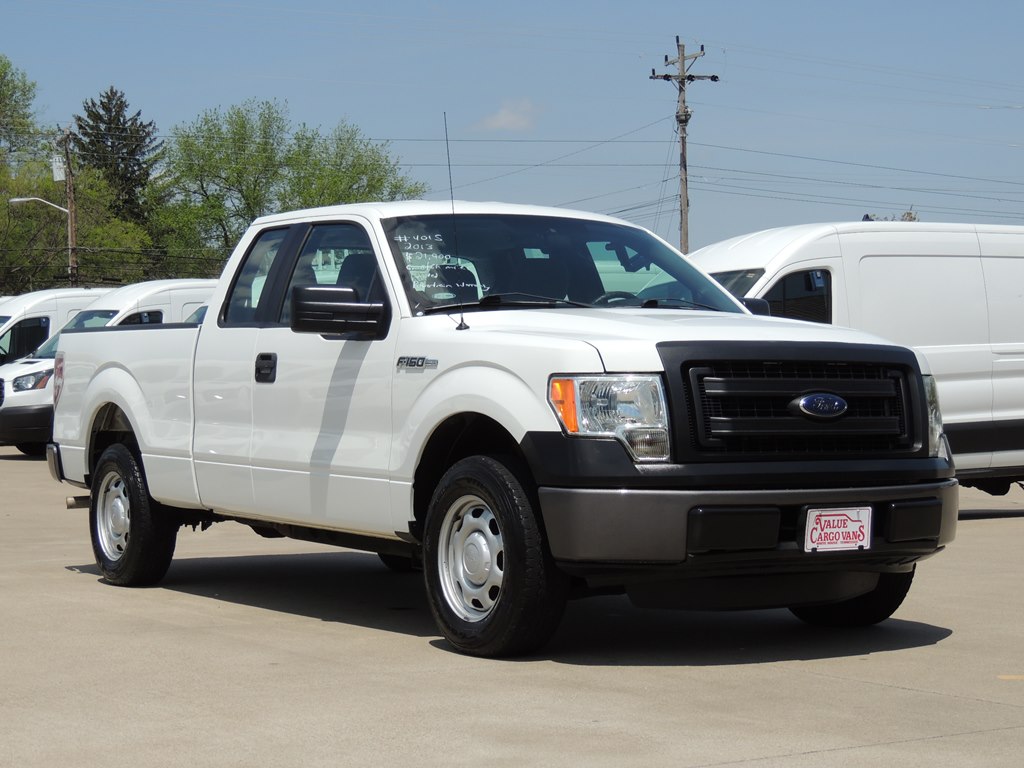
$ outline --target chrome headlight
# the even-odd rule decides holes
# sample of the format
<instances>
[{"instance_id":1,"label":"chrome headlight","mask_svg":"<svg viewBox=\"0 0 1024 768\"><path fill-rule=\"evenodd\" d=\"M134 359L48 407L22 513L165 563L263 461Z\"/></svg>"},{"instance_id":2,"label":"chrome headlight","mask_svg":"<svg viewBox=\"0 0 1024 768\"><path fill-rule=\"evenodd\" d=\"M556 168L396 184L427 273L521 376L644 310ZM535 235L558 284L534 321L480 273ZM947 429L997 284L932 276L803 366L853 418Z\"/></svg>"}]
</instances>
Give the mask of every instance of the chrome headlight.
<instances>
[{"instance_id":1,"label":"chrome headlight","mask_svg":"<svg viewBox=\"0 0 1024 768\"><path fill-rule=\"evenodd\" d=\"M635 462L667 461L670 456L670 439L665 396L661 377L648 375L608 375L604 376L580 376L551 378L549 389L549 401L566 433L572 436L589 437L612 437L619 440L627 449Z\"/></svg>"},{"instance_id":2,"label":"chrome headlight","mask_svg":"<svg viewBox=\"0 0 1024 768\"><path fill-rule=\"evenodd\" d=\"M948 460L952 459L943 432L943 423L939 403L937 383L934 377L930 375L923 375L923 380L926 397L928 413L928 456L933 457L942 456Z\"/></svg>"},{"instance_id":3,"label":"chrome headlight","mask_svg":"<svg viewBox=\"0 0 1024 768\"><path fill-rule=\"evenodd\" d=\"M25 391L42 389L46 386L53 374L53 368L17 377L12 380L12 392Z\"/></svg>"}]
</instances>

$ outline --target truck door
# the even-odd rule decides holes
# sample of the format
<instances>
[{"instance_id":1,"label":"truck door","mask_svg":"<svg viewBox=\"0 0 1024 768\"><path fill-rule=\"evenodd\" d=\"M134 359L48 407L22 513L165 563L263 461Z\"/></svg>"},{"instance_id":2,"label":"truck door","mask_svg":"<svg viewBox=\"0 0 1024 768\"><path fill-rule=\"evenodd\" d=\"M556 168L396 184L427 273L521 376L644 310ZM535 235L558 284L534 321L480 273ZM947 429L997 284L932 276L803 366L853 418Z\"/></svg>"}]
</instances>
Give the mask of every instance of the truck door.
<instances>
[{"instance_id":1,"label":"truck door","mask_svg":"<svg viewBox=\"0 0 1024 768\"><path fill-rule=\"evenodd\" d=\"M289 326L291 289L296 285L327 284L354 288L360 301L390 301L369 229L357 221L338 221L311 226L282 293L279 317L259 329L254 353L258 373L253 392L252 464L254 496L253 513L351 531L376 534L393 534L388 501L388 462L391 446L391 393L397 323L393 322L385 339L371 340L292 332Z\"/></svg>"},{"instance_id":2,"label":"truck door","mask_svg":"<svg viewBox=\"0 0 1024 768\"><path fill-rule=\"evenodd\" d=\"M290 227L263 230L255 237L221 306L209 310L217 316L207 319L200 332L197 344L194 377L195 422L193 451L198 488L203 504L214 509L244 514L250 512L253 502L252 475L250 463L256 347L260 326L272 314L267 305L273 292L267 289L280 255L295 236Z\"/></svg>"}]
</instances>

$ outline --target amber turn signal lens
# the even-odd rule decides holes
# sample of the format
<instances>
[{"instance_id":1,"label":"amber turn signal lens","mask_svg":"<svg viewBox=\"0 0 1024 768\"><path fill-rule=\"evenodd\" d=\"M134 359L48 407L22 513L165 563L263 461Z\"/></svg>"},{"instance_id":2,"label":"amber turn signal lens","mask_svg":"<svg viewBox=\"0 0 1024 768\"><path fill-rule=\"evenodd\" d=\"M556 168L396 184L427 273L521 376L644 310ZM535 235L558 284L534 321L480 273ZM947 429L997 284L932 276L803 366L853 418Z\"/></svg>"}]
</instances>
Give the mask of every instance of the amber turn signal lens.
<instances>
[{"instance_id":1,"label":"amber turn signal lens","mask_svg":"<svg viewBox=\"0 0 1024 768\"><path fill-rule=\"evenodd\" d=\"M551 379L549 399L567 432L572 433L578 433L579 429L576 402L575 382L571 379Z\"/></svg>"}]
</instances>

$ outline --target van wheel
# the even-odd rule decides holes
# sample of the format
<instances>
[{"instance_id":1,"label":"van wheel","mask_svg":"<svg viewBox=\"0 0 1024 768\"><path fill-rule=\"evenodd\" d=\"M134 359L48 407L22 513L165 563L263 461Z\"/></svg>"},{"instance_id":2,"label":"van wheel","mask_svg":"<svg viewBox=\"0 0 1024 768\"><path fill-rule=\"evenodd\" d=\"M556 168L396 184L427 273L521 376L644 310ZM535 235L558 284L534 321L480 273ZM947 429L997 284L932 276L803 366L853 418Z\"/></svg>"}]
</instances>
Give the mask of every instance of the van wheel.
<instances>
[{"instance_id":1,"label":"van wheel","mask_svg":"<svg viewBox=\"0 0 1024 768\"><path fill-rule=\"evenodd\" d=\"M790 611L801 620L811 625L842 628L873 625L887 619L900 607L910 588L915 570L902 573L880 573L877 586L871 591L845 601L821 605L791 607Z\"/></svg>"},{"instance_id":2,"label":"van wheel","mask_svg":"<svg viewBox=\"0 0 1024 768\"><path fill-rule=\"evenodd\" d=\"M557 629L565 604L569 579L555 566L545 544L531 495L506 463L490 457L474 456L459 461L444 475L433 495L427 515L424 545L424 566L426 589L432 613L445 638L459 651L471 655L496 657L523 654L539 649Z\"/></svg>"},{"instance_id":3,"label":"van wheel","mask_svg":"<svg viewBox=\"0 0 1024 768\"><path fill-rule=\"evenodd\" d=\"M41 457L45 455L46 451L46 443L20 443L15 446L18 451L25 455L33 457Z\"/></svg>"},{"instance_id":4,"label":"van wheel","mask_svg":"<svg viewBox=\"0 0 1024 768\"><path fill-rule=\"evenodd\" d=\"M95 559L105 580L118 586L145 586L158 582L168 570L174 551L178 526L176 522L159 513L159 506L149 495L145 479L136 458L124 445L114 444L103 452L93 474L96 479L92 491L90 507L90 532Z\"/></svg>"}]
</instances>

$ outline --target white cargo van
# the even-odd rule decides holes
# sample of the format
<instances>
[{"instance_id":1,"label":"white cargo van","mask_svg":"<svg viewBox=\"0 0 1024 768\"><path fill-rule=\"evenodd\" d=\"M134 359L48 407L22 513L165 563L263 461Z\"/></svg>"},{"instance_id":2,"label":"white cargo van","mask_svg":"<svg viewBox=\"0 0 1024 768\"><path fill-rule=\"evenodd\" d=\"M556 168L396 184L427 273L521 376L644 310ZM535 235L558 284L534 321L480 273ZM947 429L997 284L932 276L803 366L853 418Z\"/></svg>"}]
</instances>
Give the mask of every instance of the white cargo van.
<instances>
[{"instance_id":1,"label":"white cargo van","mask_svg":"<svg viewBox=\"0 0 1024 768\"><path fill-rule=\"evenodd\" d=\"M42 456L52 428L52 381L55 354L60 335L58 331L25 358L0 366L0 444L14 444L25 454ZM125 286L109 292L92 293L94 301L70 320L64 328L82 328L121 325L180 323L205 305L217 280L180 279L151 281ZM0 313L4 313L4 305L0 305Z\"/></svg>"},{"instance_id":2,"label":"white cargo van","mask_svg":"<svg viewBox=\"0 0 1024 768\"><path fill-rule=\"evenodd\" d=\"M853 222L782 227L737 237L702 248L688 256L738 297L767 299L773 315L854 327L915 347L927 357L938 384L944 423L961 483L996 494L1006 493L1011 483L1024 481L1024 227L893 222Z\"/></svg>"},{"instance_id":3,"label":"white cargo van","mask_svg":"<svg viewBox=\"0 0 1024 768\"><path fill-rule=\"evenodd\" d=\"M109 290L105 288L60 288L38 291L7 299L0 306L0 365L20 358L32 351L48 338L52 330L60 328L80 311Z\"/></svg>"}]
</instances>

